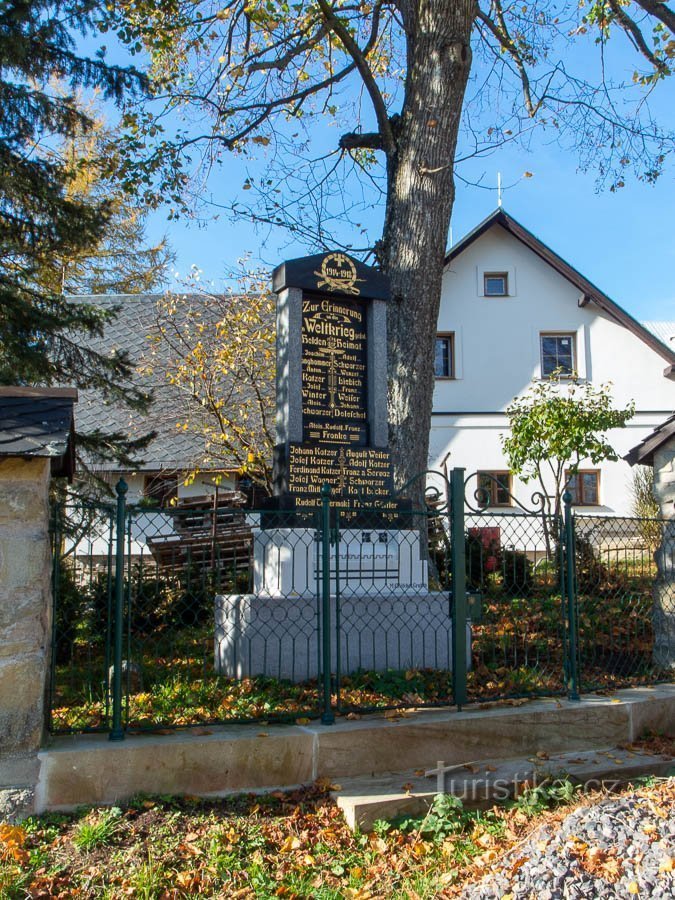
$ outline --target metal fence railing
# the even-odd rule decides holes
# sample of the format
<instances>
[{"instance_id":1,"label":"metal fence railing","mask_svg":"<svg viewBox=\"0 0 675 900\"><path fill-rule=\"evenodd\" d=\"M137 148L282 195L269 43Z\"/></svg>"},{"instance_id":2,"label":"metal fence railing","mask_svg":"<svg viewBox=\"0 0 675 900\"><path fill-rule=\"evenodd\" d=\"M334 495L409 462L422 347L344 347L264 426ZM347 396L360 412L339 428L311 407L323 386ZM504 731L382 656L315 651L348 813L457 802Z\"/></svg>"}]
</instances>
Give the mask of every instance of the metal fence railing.
<instances>
[{"instance_id":1,"label":"metal fence railing","mask_svg":"<svg viewBox=\"0 0 675 900\"><path fill-rule=\"evenodd\" d=\"M114 545L116 536L114 507L89 503L70 503L65 506L57 506L52 510L53 592L51 673L48 691L49 729L54 732L108 730L111 716L111 693L108 682L112 659L112 633L115 575Z\"/></svg>"},{"instance_id":2,"label":"metal fence railing","mask_svg":"<svg viewBox=\"0 0 675 900\"><path fill-rule=\"evenodd\" d=\"M510 513L489 509L466 516L466 566L469 595L477 611L472 624L472 667L469 676L469 695L472 699L539 694L558 694L565 692L565 619L562 601L563 577L561 571L560 522L555 522L555 533L558 538L547 547L540 516L521 510Z\"/></svg>"},{"instance_id":3,"label":"metal fence railing","mask_svg":"<svg viewBox=\"0 0 675 900\"><path fill-rule=\"evenodd\" d=\"M77 731L111 731L119 738L125 731L195 725L213 722L285 719L318 714L316 636L318 627L315 571L298 571L310 528L298 530L298 515L283 512L204 508L168 509L126 505L122 490L115 506L88 507L74 502L53 511L54 573L54 648L49 708L49 729L54 733ZM280 551L298 559L286 585L274 584L274 573L280 571ZM254 555L253 533L285 535L285 544L268 542L257 559ZM293 596L293 603L283 602L278 594L284 588ZM304 668L298 660L303 639L306 647ZM252 596L256 569L261 574L257 580L258 598ZM298 615L300 598L306 602ZM314 657L306 649L312 642Z\"/></svg>"},{"instance_id":4,"label":"metal fence railing","mask_svg":"<svg viewBox=\"0 0 675 900\"><path fill-rule=\"evenodd\" d=\"M319 717L328 724L336 715L376 709L455 704L506 697L569 694L667 678L675 656L675 526L670 522L575 515L568 504L564 519L545 520L540 510L490 508L467 491L463 470L456 469L432 502L419 509L394 499L379 507L342 508L326 491L319 508L293 510L127 506L123 484L113 505L70 502L53 510L54 603L52 671L48 723L51 733L103 731L120 740L126 732L223 722L294 720Z\"/></svg>"},{"instance_id":5,"label":"metal fence railing","mask_svg":"<svg viewBox=\"0 0 675 900\"><path fill-rule=\"evenodd\" d=\"M668 548L668 532L674 524L665 520L575 515L575 546L579 647L580 686L586 690L607 688L664 678L675 661L675 584L673 562L674 545ZM670 555L669 565L657 565L657 552Z\"/></svg>"}]
</instances>

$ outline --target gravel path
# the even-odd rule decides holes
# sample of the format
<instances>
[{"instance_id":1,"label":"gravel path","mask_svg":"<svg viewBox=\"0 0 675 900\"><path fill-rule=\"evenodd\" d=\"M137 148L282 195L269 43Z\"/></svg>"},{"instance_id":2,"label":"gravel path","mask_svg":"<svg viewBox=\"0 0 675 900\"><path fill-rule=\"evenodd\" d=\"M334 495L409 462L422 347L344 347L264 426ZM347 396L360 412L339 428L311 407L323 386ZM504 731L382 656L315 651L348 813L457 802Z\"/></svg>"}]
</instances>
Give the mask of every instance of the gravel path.
<instances>
[{"instance_id":1,"label":"gravel path","mask_svg":"<svg viewBox=\"0 0 675 900\"><path fill-rule=\"evenodd\" d=\"M664 783L577 809L556 826L544 826L525 843L511 851L494 872L479 883L466 887L463 896L467 900L506 900L555 900L559 898L648 898L672 900L675 895L675 778Z\"/></svg>"}]
</instances>

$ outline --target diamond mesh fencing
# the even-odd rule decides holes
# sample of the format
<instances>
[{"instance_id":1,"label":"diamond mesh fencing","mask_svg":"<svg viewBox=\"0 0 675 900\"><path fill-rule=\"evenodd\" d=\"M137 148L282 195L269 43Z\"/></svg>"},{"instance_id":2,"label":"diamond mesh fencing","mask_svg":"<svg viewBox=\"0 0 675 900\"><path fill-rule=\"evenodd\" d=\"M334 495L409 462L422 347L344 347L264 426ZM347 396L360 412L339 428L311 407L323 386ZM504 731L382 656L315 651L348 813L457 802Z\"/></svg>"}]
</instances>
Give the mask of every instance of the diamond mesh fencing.
<instances>
[{"instance_id":1,"label":"diamond mesh fencing","mask_svg":"<svg viewBox=\"0 0 675 900\"><path fill-rule=\"evenodd\" d=\"M571 515L569 508L564 523L523 509L477 508L465 511L463 474L452 479L458 501L450 508L444 498L417 511L403 500L373 508L341 508L325 495L320 508L275 511L226 506L126 507L121 492L116 505L72 503L53 510L54 583L53 649L48 722L51 732L110 731L114 740L129 732L228 722L302 721L319 716L327 725L335 715L401 707L423 707L487 700L614 688L667 678L675 661L675 522Z\"/></svg>"},{"instance_id":2,"label":"diamond mesh fencing","mask_svg":"<svg viewBox=\"0 0 675 900\"><path fill-rule=\"evenodd\" d=\"M128 507L125 515L123 589L122 725L128 731L239 721L262 721L318 715L319 626L316 580L316 513L291 513L208 507L164 509ZM110 729L113 657L115 557L114 508L101 517L89 517L74 551L67 540L55 540L54 565L55 608L50 727L52 733ZM57 514L71 531L84 511L75 504ZM253 534L259 534L254 555ZM287 576L283 584L278 574L283 570Z\"/></svg>"},{"instance_id":3,"label":"diamond mesh fencing","mask_svg":"<svg viewBox=\"0 0 675 900\"><path fill-rule=\"evenodd\" d=\"M562 604L560 550L561 523L538 514L517 510L507 513L495 508L468 513L465 519L465 549L467 586L471 624L471 669L468 675L468 696L472 700L561 693L565 692L565 633Z\"/></svg>"},{"instance_id":4,"label":"diamond mesh fencing","mask_svg":"<svg viewBox=\"0 0 675 900\"><path fill-rule=\"evenodd\" d=\"M339 711L348 712L452 704L453 618L450 584L450 551L448 509L431 507L415 511L402 506L393 513L374 508L347 509L333 508L334 541L331 547L330 572L333 669L335 673L333 701Z\"/></svg>"},{"instance_id":5,"label":"diamond mesh fencing","mask_svg":"<svg viewBox=\"0 0 675 900\"><path fill-rule=\"evenodd\" d=\"M51 529L53 557L52 663L48 702L49 716L48 726L51 732L108 730L110 710L109 678L114 571L113 545L114 541L115 511L113 507L85 503L53 507Z\"/></svg>"},{"instance_id":6,"label":"diamond mesh fencing","mask_svg":"<svg viewBox=\"0 0 675 900\"><path fill-rule=\"evenodd\" d=\"M579 661L582 690L612 688L672 678L672 668L675 663L675 520L669 520L590 516L577 515L575 519L575 548Z\"/></svg>"}]
</instances>

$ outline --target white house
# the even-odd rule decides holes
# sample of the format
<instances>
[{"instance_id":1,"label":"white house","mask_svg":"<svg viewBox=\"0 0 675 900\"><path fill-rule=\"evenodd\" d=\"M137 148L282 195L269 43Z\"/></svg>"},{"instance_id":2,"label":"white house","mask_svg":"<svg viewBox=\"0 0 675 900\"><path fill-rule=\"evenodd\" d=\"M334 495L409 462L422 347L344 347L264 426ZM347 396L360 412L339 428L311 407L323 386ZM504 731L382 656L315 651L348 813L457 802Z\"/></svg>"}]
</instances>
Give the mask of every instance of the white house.
<instances>
[{"instance_id":1,"label":"white house","mask_svg":"<svg viewBox=\"0 0 675 900\"><path fill-rule=\"evenodd\" d=\"M509 477L499 438L508 428L504 410L515 397L559 366L597 384L611 381L615 404L622 407L634 399L637 413L626 428L611 434L609 439L620 457L675 410L675 348L662 327L659 336L634 319L500 207L458 243L447 255L438 325L436 352L436 379L430 440L430 466L437 467L443 463L492 474L505 488L494 487L491 505L512 505L507 488L526 505L535 487ZM630 516L630 467L623 461L598 465L584 464L574 485L578 505L590 512Z\"/></svg>"}]
</instances>

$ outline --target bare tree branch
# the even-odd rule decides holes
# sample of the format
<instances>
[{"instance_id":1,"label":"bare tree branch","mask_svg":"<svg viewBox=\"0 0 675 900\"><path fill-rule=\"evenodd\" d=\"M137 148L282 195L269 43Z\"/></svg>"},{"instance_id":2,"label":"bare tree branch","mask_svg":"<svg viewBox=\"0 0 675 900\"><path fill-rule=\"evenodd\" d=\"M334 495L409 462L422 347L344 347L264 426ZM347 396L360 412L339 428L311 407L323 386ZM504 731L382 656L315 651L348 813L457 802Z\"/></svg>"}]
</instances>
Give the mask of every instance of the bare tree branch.
<instances>
[{"instance_id":1,"label":"bare tree branch","mask_svg":"<svg viewBox=\"0 0 675 900\"><path fill-rule=\"evenodd\" d=\"M497 40L501 46L511 57L517 68L521 81L525 105L529 115L534 118L542 102L533 103L529 78L523 57L510 35L506 25L500 0L493 0L497 21L494 21L478 7L477 17L489 30Z\"/></svg>"},{"instance_id":2,"label":"bare tree branch","mask_svg":"<svg viewBox=\"0 0 675 900\"><path fill-rule=\"evenodd\" d=\"M360 74L373 106L378 124L385 153L390 156L396 152L396 142L384 100L368 63L367 58L342 21L335 13L332 6L325 0L318 0L319 5L327 21L353 60ZM376 2L373 8L371 36L368 43L369 47L374 46L379 27L381 2Z\"/></svg>"},{"instance_id":3,"label":"bare tree branch","mask_svg":"<svg viewBox=\"0 0 675 900\"><path fill-rule=\"evenodd\" d=\"M654 17L670 29L673 37L675 38L675 11L671 10L663 0L634 0L635 3L642 8L645 12Z\"/></svg>"}]
</instances>

